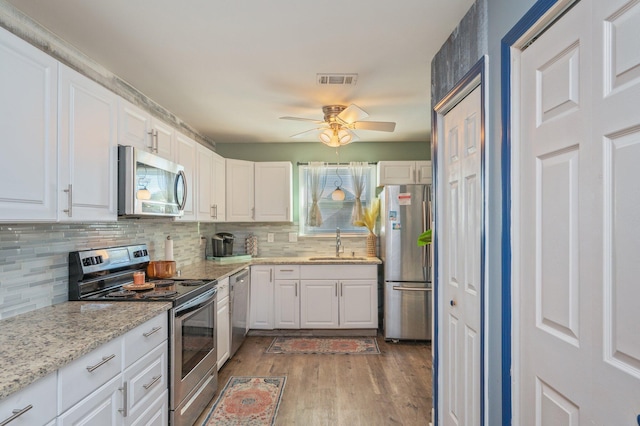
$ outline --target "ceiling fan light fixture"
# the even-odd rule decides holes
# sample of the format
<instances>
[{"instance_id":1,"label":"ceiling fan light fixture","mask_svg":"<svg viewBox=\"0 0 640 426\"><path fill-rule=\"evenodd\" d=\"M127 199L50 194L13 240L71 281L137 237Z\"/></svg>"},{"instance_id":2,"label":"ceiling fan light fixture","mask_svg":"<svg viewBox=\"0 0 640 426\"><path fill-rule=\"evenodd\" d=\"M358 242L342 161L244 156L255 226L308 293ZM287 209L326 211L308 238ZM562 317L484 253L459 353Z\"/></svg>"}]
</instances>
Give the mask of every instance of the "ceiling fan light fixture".
<instances>
[{"instance_id":1,"label":"ceiling fan light fixture","mask_svg":"<svg viewBox=\"0 0 640 426\"><path fill-rule=\"evenodd\" d=\"M332 128L325 130L319 134L319 138L321 142L330 147L339 147L347 144L352 141L352 137L350 132L343 128Z\"/></svg>"}]
</instances>

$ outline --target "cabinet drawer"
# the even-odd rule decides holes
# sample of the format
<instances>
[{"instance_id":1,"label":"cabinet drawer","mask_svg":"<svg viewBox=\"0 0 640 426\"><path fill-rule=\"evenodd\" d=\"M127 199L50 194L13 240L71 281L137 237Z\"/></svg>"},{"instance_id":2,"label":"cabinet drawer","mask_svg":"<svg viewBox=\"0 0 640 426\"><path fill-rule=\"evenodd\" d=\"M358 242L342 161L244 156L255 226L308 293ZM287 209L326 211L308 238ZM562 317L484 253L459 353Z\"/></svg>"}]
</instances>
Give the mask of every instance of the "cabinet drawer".
<instances>
[{"instance_id":1,"label":"cabinet drawer","mask_svg":"<svg viewBox=\"0 0 640 426\"><path fill-rule=\"evenodd\" d=\"M127 416L135 418L147 408L149 404L167 389L168 385L167 346L161 345L135 363L124 372L123 378L127 391Z\"/></svg>"},{"instance_id":2,"label":"cabinet drawer","mask_svg":"<svg viewBox=\"0 0 640 426\"><path fill-rule=\"evenodd\" d=\"M300 279L334 279L338 280L351 279L377 279L377 265L331 265L326 264L322 265L302 265L300 268Z\"/></svg>"},{"instance_id":3,"label":"cabinet drawer","mask_svg":"<svg viewBox=\"0 0 640 426\"><path fill-rule=\"evenodd\" d=\"M217 288L218 289L217 294L217 300L219 301L223 299L229 295L229 279L228 277L218 281Z\"/></svg>"},{"instance_id":4,"label":"cabinet drawer","mask_svg":"<svg viewBox=\"0 0 640 426\"><path fill-rule=\"evenodd\" d=\"M300 276L300 265L275 265L275 279L298 279Z\"/></svg>"},{"instance_id":5,"label":"cabinet drawer","mask_svg":"<svg viewBox=\"0 0 640 426\"><path fill-rule=\"evenodd\" d=\"M168 337L168 320L166 312L158 316L131 330L124 335L124 368L128 367L134 362L160 344L164 342L164 346L167 345L166 341Z\"/></svg>"},{"instance_id":6,"label":"cabinet drawer","mask_svg":"<svg viewBox=\"0 0 640 426\"><path fill-rule=\"evenodd\" d=\"M169 412L168 407L168 390L166 390L153 402L146 409L141 415L135 418L131 417L127 417L125 420L125 425L130 426L165 426L169 424L168 415Z\"/></svg>"},{"instance_id":7,"label":"cabinet drawer","mask_svg":"<svg viewBox=\"0 0 640 426\"><path fill-rule=\"evenodd\" d=\"M14 410L22 411L22 413L9 423L12 426L28 426L43 425L56 417L56 373L54 372L23 389L15 393L0 401L0 422L6 421L16 414Z\"/></svg>"},{"instance_id":8,"label":"cabinet drawer","mask_svg":"<svg viewBox=\"0 0 640 426\"><path fill-rule=\"evenodd\" d=\"M59 405L58 414L62 413L121 372L122 366L122 338L116 338L58 370L58 396Z\"/></svg>"}]
</instances>

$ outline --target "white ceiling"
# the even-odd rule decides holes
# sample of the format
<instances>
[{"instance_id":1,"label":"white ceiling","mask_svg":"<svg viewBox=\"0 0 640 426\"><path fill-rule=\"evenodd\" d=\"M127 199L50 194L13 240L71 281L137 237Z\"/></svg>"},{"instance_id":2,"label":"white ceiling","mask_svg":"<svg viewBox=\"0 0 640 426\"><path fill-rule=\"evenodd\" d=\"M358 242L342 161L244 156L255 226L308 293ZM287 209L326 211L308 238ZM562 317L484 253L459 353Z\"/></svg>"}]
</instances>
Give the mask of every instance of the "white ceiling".
<instances>
[{"instance_id":1,"label":"white ceiling","mask_svg":"<svg viewBox=\"0 0 640 426\"><path fill-rule=\"evenodd\" d=\"M201 133L217 143L258 142L317 141L314 135L290 140L290 135L315 127L312 123L280 120L281 115L322 119L322 105L355 103L370 114L369 120L397 122L395 132L356 131L362 141L426 141L430 139L430 64L433 57L472 4L474 0L270 0L120 0L98 1L76 0L7 0L12 4L163 106ZM359 73L356 86L325 87L316 84L316 73Z\"/></svg>"}]
</instances>

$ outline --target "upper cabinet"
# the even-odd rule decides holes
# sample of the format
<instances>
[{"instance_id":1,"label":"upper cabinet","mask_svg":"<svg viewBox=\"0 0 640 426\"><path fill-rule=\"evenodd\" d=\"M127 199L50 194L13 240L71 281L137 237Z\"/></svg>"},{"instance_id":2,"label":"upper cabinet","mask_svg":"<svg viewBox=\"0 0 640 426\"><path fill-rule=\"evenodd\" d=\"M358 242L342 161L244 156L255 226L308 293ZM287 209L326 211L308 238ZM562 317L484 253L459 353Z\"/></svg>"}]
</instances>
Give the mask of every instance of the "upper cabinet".
<instances>
[{"instance_id":1,"label":"upper cabinet","mask_svg":"<svg viewBox=\"0 0 640 426\"><path fill-rule=\"evenodd\" d=\"M255 206L254 219L258 222L290 222L293 220L292 211L292 164L289 162L256 162L254 165L254 172Z\"/></svg>"},{"instance_id":2,"label":"upper cabinet","mask_svg":"<svg viewBox=\"0 0 640 426\"><path fill-rule=\"evenodd\" d=\"M187 196L184 208L184 212L183 216L177 217L176 220L183 221L195 221L196 217L197 183L197 178L196 148L198 144L190 138L177 132L175 144L175 162L183 166L187 185Z\"/></svg>"},{"instance_id":3,"label":"upper cabinet","mask_svg":"<svg viewBox=\"0 0 640 426\"><path fill-rule=\"evenodd\" d=\"M380 161L378 164L378 186L397 184L432 184L432 166L431 161Z\"/></svg>"},{"instance_id":4,"label":"upper cabinet","mask_svg":"<svg viewBox=\"0 0 640 426\"><path fill-rule=\"evenodd\" d=\"M0 181L4 183L0 188L0 221L55 221L57 217L57 196L56 192L57 172L57 93L58 67L57 61L36 48L16 37L4 29L0 28L0 108L0 127L2 131L2 155L0 155Z\"/></svg>"},{"instance_id":5,"label":"upper cabinet","mask_svg":"<svg viewBox=\"0 0 640 426\"><path fill-rule=\"evenodd\" d=\"M227 222L292 222L292 164L288 162L255 162L241 160L227 159L226 164L227 194Z\"/></svg>"},{"instance_id":6,"label":"upper cabinet","mask_svg":"<svg viewBox=\"0 0 640 426\"><path fill-rule=\"evenodd\" d=\"M157 154L168 160L175 161L174 145L175 139L175 132L173 128L154 118L147 112L120 98L118 108L118 144L123 145L129 145L150 152Z\"/></svg>"},{"instance_id":7,"label":"upper cabinet","mask_svg":"<svg viewBox=\"0 0 640 426\"><path fill-rule=\"evenodd\" d=\"M198 221L207 222L220 222L225 221L226 214L225 209L225 159L211 150L201 145L197 145L197 173L198 179L197 199L196 203L197 209L196 217Z\"/></svg>"},{"instance_id":8,"label":"upper cabinet","mask_svg":"<svg viewBox=\"0 0 640 426\"><path fill-rule=\"evenodd\" d=\"M75 71L61 64L59 78L59 128L58 205L58 220L63 221L117 221L117 155L116 136L117 96L110 91Z\"/></svg>"}]
</instances>

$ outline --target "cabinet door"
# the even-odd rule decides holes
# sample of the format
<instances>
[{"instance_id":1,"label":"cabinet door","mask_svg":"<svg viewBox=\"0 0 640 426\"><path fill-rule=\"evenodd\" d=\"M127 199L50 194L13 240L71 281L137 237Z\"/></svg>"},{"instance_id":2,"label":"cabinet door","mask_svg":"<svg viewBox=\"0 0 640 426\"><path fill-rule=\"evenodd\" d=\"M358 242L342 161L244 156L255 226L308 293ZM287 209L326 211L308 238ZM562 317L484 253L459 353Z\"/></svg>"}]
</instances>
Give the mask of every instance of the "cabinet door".
<instances>
[{"instance_id":1,"label":"cabinet door","mask_svg":"<svg viewBox=\"0 0 640 426\"><path fill-rule=\"evenodd\" d=\"M165 341L124 371L123 376L123 383L127 390L127 396L126 400L127 408L127 419L126 424L130 424L136 419L144 413L150 403L154 402L164 391L168 389L168 343Z\"/></svg>"},{"instance_id":2,"label":"cabinet door","mask_svg":"<svg viewBox=\"0 0 640 426\"><path fill-rule=\"evenodd\" d=\"M417 172L416 181L417 184L432 184L432 161L416 161L416 168Z\"/></svg>"},{"instance_id":3,"label":"cabinet door","mask_svg":"<svg viewBox=\"0 0 640 426\"><path fill-rule=\"evenodd\" d=\"M230 319L229 278L227 277L218 282L217 318L217 369L219 370L229 358L230 352L230 341L231 337L230 330L231 330Z\"/></svg>"},{"instance_id":4,"label":"cabinet door","mask_svg":"<svg viewBox=\"0 0 640 426\"><path fill-rule=\"evenodd\" d=\"M212 191L213 217L214 222L226 222L226 162L223 157L213 152L212 163L213 172L212 174L213 178Z\"/></svg>"},{"instance_id":5,"label":"cabinet door","mask_svg":"<svg viewBox=\"0 0 640 426\"><path fill-rule=\"evenodd\" d=\"M338 296L338 284L337 280L301 280L300 305L300 328L339 328Z\"/></svg>"},{"instance_id":6,"label":"cabinet door","mask_svg":"<svg viewBox=\"0 0 640 426\"><path fill-rule=\"evenodd\" d=\"M226 195L226 206L227 210L226 219L229 222L250 222L254 221L254 163L249 161L230 159L226 159L226 184L227 188Z\"/></svg>"},{"instance_id":7,"label":"cabinet door","mask_svg":"<svg viewBox=\"0 0 640 426\"><path fill-rule=\"evenodd\" d=\"M290 222L293 220L292 211L292 164L289 162L255 162L254 167L255 201L255 221L262 222Z\"/></svg>"},{"instance_id":8,"label":"cabinet door","mask_svg":"<svg viewBox=\"0 0 640 426\"><path fill-rule=\"evenodd\" d=\"M274 267L260 265L260 266L251 266L250 299L250 329L274 329Z\"/></svg>"},{"instance_id":9,"label":"cabinet door","mask_svg":"<svg viewBox=\"0 0 640 426\"><path fill-rule=\"evenodd\" d=\"M0 207L0 221L7 222L32 221L55 221L57 216L57 196L56 192L57 164L57 94L58 64L54 59L0 27L0 129L2 129L2 154L0 158Z\"/></svg>"},{"instance_id":10,"label":"cabinet door","mask_svg":"<svg viewBox=\"0 0 640 426\"><path fill-rule=\"evenodd\" d=\"M59 88L60 103L59 114L59 130L60 156L58 187L58 216L61 221L117 221L117 158L116 135L117 98L113 93L64 65L60 65Z\"/></svg>"},{"instance_id":11,"label":"cabinet door","mask_svg":"<svg viewBox=\"0 0 640 426\"><path fill-rule=\"evenodd\" d=\"M184 215L175 219L182 221L196 221L196 199L195 195L197 192L197 179L196 149L197 143L193 140L181 134L176 134L175 161L179 164L183 166L187 184L187 196L184 211Z\"/></svg>"},{"instance_id":12,"label":"cabinet door","mask_svg":"<svg viewBox=\"0 0 640 426\"><path fill-rule=\"evenodd\" d=\"M118 375L104 385L96 391L75 405L58 417L58 426L86 425L107 426L122 424L124 409L124 400L122 390L122 376Z\"/></svg>"},{"instance_id":13,"label":"cabinet door","mask_svg":"<svg viewBox=\"0 0 640 426\"><path fill-rule=\"evenodd\" d=\"M378 164L378 185L397 184L411 184L415 183L415 161L380 161Z\"/></svg>"},{"instance_id":14,"label":"cabinet door","mask_svg":"<svg viewBox=\"0 0 640 426\"><path fill-rule=\"evenodd\" d=\"M174 148L175 132L172 127L156 119L152 118L151 124L154 150L155 153L162 157L171 161L175 161Z\"/></svg>"},{"instance_id":15,"label":"cabinet door","mask_svg":"<svg viewBox=\"0 0 640 426\"><path fill-rule=\"evenodd\" d=\"M300 312L299 289L299 280L275 280L275 300L274 307L275 323L274 325L276 329L296 329L300 328Z\"/></svg>"},{"instance_id":16,"label":"cabinet door","mask_svg":"<svg viewBox=\"0 0 640 426\"><path fill-rule=\"evenodd\" d=\"M209 222L213 221L213 207L212 196L213 174L212 164L213 152L205 147L198 144L196 148L197 156L197 170L198 182L197 186L196 215L197 220L201 222Z\"/></svg>"},{"instance_id":17,"label":"cabinet door","mask_svg":"<svg viewBox=\"0 0 640 426\"><path fill-rule=\"evenodd\" d=\"M119 97L118 104L118 144L132 146L145 151L154 152L153 141L151 135L151 118L148 113Z\"/></svg>"},{"instance_id":18,"label":"cabinet door","mask_svg":"<svg viewBox=\"0 0 640 426\"><path fill-rule=\"evenodd\" d=\"M169 412L168 405L168 390L165 390L155 401L151 403L141 415L134 419L127 418L125 424L132 426L165 426L169 424L168 416Z\"/></svg>"},{"instance_id":19,"label":"cabinet door","mask_svg":"<svg viewBox=\"0 0 640 426\"><path fill-rule=\"evenodd\" d=\"M340 328L377 328L378 324L377 299L377 281L373 280L345 280L339 282L340 304Z\"/></svg>"}]
</instances>

